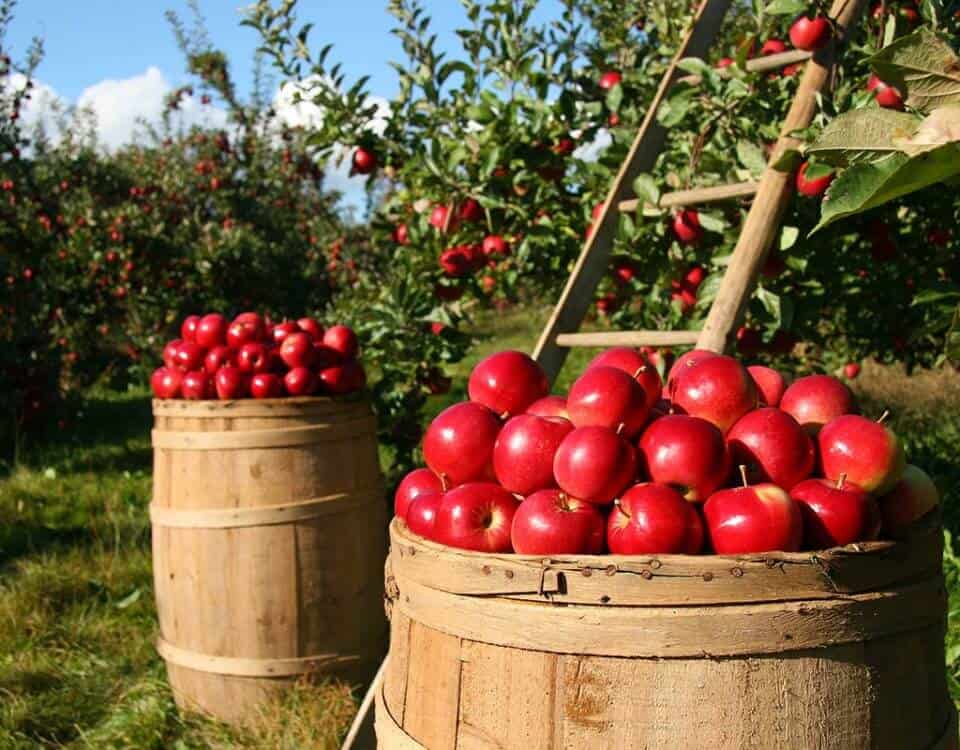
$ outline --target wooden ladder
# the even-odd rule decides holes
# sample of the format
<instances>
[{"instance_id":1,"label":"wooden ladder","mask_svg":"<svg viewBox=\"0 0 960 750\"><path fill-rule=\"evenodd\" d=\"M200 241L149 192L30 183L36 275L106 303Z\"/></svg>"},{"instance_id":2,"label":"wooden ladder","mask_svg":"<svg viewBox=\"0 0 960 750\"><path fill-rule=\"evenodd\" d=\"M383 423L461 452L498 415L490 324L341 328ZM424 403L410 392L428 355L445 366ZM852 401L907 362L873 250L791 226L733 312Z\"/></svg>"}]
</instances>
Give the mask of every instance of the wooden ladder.
<instances>
[{"instance_id":1,"label":"wooden ladder","mask_svg":"<svg viewBox=\"0 0 960 750\"><path fill-rule=\"evenodd\" d=\"M667 133L657 120L657 112L680 74L679 61L690 57L703 58L721 26L732 0L701 0L691 26L666 71L649 108L556 305L532 354L554 382L571 347L632 346L689 346L721 352L727 348L740 321L790 198L792 176L771 167L784 151L800 144L791 134L809 125L817 110L817 98L831 79L837 48L844 42L847 30L858 18L867 0L834 0L830 13L837 28L831 43L814 53L795 50L747 61L746 69L757 72L777 69L803 61L805 69L764 173L759 181L667 193L660 198L659 207L689 206L753 196L753 200L734 251L702 330L595 332L577 332L594 297L597 286L607 271L620 212L635 211L641 203L631 194L633 181L638 175L652 169L664 145Z\"/></svg>"}]
</instances>

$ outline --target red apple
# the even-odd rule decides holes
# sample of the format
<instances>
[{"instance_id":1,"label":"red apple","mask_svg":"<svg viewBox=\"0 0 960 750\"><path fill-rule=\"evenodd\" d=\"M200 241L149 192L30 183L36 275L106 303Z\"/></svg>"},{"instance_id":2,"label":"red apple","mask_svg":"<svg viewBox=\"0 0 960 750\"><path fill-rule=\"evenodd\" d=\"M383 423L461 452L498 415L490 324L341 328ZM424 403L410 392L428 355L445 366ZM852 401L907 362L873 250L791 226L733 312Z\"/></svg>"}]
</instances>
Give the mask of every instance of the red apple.
<instances>
[{"instance_id":1,"label":"red apple","mask_svg":"<svg viewBox=\"0 0 960 750\"><path fill-rule=\"evenodd\" d=\"M206 350L195 343L190 341L184 341L177 347L174 359L175 361L175 366L185 372L200 370L203 366Z\"/></svg>"},{"instance_id":2,"label":"red apple","mask_svg":"<svg viewBox=\"0 0 960 750\"><path fill-rule=\"evenodd\" d=\"M787 386L785 378L776 370L762 365L750 365L747 369L757 388L761 404L773 407L778 406Z\"/></svg>"},{"instance_id":3,"label":"red apple","mask_svg":"<svg viewBox=\"0 0 960 750\"><path fill-rule=\"evenodd\" d=\"M323 334L322 343L326 346L336 351L346 359L351 359L357 356L359 349L359 343L356 335L352 329L343 325L333 325Z\"/></svg>"},{"instance_id":4,"label":"red apple","mask_svg":"<svg viewBox=\"0 0 960 750\"><path fill-rule=\"evenodd\" d=\"M412 533L431 540L435 538L434 530L437 511L443 499L442 493L434 492L424 492L413 499L408 506L405 518L407 526Z\"/></svg>"},{"instance_id":5,"label":"red apple","mask_svg":"<svg viewBox=\"0 0 960 750\"><path fill-rule=\"evenodd\" d=\"M789 38L794 47L801 50L812 51L820 49L828 43L831 37L832 31L829 21L823 16L817 16L812 19L804 15L796 19L789 30Z\"/></svg>"},{"instance_id":6,"label":"red apple","mask_svg":"<svg viewBox=\"0 0 960 750\"><path fill-rule=\"evenodd\" d=\"M586 370L603 366L616 368L624 371L636 380L643 389L647 396L647 404L650 408L659 400L662 387L662 382L659 374L654 366L638 350L628 347L613 347L596 356L587 366Z\"/></svg>"},{"instance_id":7,"label":"red apple","mask_svg":"<svg viewBox=\"0 0 960 750\"><path fill-rule=\"evenodd\" d=\"M483 220L484 216L483 208L477 200L473 198L467 198L459 207L458 215L461 220L469 222L479 222Z\"/></svg>"},{"instance_id":8,"label":"red apple","mask_svg":"<svg viewBox=\"0 0 960 750\"><path fill-rule=\"evenodd\" d=\"M798 505L783 489L772 484L760 484L721 490L710 496L704 507L704 513L707 531L713 550L720 555L735 555L779 551L789 552L800 550L803 532L803 519Z\"/></svg>"},{"instance_id":9,"label":"red apple","mask_svg":"<svg viewBox=\"0 0 960 750\"><path fill-rule=\"evenodd\" d=\"M627 489L616 502L607 520L607 544L611 554L674 554L685 553L702 543L702 534L698 534L697 524L699 517L695 521L690 517L697 516L696 510L675 490L664 485L652 483L638 483Z\"/></svg>"},{"instance_id":10,"label":"red apple","mask_svg":"<svg viewBox=\"0 0 960 750\"><path fill-rule=\"evenodd\" d=\"M690 502L702 502L727 481L730 473L730 456L722 434L712 423L699 418L682 415L668 414L651 423L640 438L639 447L642 470L653 482L671 486Z\"/></svg>"},{"instance_id":11,"label":"red apple","mask_svg":"<svg viewBox=\"0 0 960 750\"><path fill-rule=\"evenodd\" d=\"M180 370L169 367L161 367L154 371L151 377L151 387L155 396L160 399L173 399L179 396L183 378L183 374Z\"/></svg>"},{"instance_id":12,"label":"red apple","mask_svg":"<svg viewBox=\"0 0 960 750\"><path fill-rule=\"evenodd\" d=\"M848 387L835 378L825 375L812 375L798 379L785 390L779 404L779 408L789 414L811 434L815 434L827 423L839 416L857 411L853 395Z\"/></svg>"},{"instance_id":13,"label":"red apple","mask_svg":"<svg viewBox=\"0 0 960 750\"><path fill-rule=\"evenodd\" d=\"M260 341L262 337L257 335L257 329L255 325L245 322L235 320L228 326L226 336L227 345L235 349L238 349L245 344L251 342Z\"/></svg>"},{"instance_id":14,"label":"red apple","mask_svg":"<svg viewBox=\"0 0 960 750\"><path fill-rule=\"evenodd\" d=\"M544 418L522 413L508 420L500 431L495 443L493 454L493 467L496 478L505 489L520 495L528 495L539 490L554 487L553 464L555 454L564 437L574 428L568 420L560 418Z\"/></svg>"},{"instance_id":15,"label":"red apple","mask_svg":"<svg viewBox=\"0 0 960 750\"><path fill-rule=\"evenodd\" d=\"M924 516L940 503L940 497L937 487L929 476L921 469L913 465L907 465L900 478L890 491L879 499L879 505L882 515L884 532L895 538L904 536L911 524Z\"/></svg>"},{"instance_id":16,"label":"red apple","mask_svg":"<svg viewBox=\"0 0 960 750\"><path fill-rule=\"evenodd\" d=\"M707 359L718 356L715 352L707 350L694 349L685 353L676 359L667 376L666 385L668 392L672 391L675 382L679 375L688 369Z\"/></svg>"},{"instance_id":17,"label":"red apple","mask_svg":"<svg viewBox=\"0 0 960 750\"><path fill-rule=\"evenodd\" d=\"M834 178L834 173L830 173L818 178L808 179L806 173L809 166L809 161L804 161L801 165L797 173L795 182L798 192L803 195L809 197L820 197L824 195Z\"/></svg>"},{"instance_id":18,"label":"red apple","mask_svg":"<svg viewBox=\"0 0 960 750\"><path fill-rule=\"evenodd\" d=\"M202 317L197 324L195 334L195 340L198 345L208 349L225 345L228 323L226 319L223 315L216 313L211 313Z\"/></svg>"},{"instance_id":19,"label":"red apple","mask_svg":"<svg viewBox=\"0 0 960 750\"><path fill-rule=\"evenodd\" d=\"M690 245L698 243L703 235L703 230L700 224L698 212L693 209L682 209L674 214L672 221L672 228L676 237L681 243Z\"/></svg>"},{"instance_id":20,"label":"red apple","mask_svg":"<svg viewBox=\"0 0 960 750\"><path fill-rule=\"evenodd\" d=\"M789 491L795 485L810 476L813 471L816 459L814 446L810 437L790 415L774 407L766 407L749 412L738 420L728 432L726 438L734 465L745 465L749 481L754 483L771 482Z\"/></svg>"},{"instance_id":21,"label":"red apple","mask_svg":"<svg viewBox=\"0 0 960 750\"><path fill-rule=\"evenodd\" d=\"M510 538L512 522L519 503L511 494L498 485L490 482L470 482L451 489L444 494L436 512L433 538L440 543L459 548L490 553L501 553L510 552L512 548Z\"/></svg>"},{"instance_id":22,"label":"red apple","mask_svg":"<svg viewBox=\"0 0 960 750\"><path fill-rule=\"evenodd\" d=\"M409 230L406 224L401 223L396 226L391 235L392 240L399 245L407 245L409 242Z\"/></svg>"},{"instance_id":23,"label":"red apple","mask_svg":"<svg viewBox=\"0 0 960 750\"><path fill-rule=\"evenodd\" d=\"M298 366L289 370L284 377L283 381L285 389L290 396L309 396L313 394L317 387L317 379L313 372L306 367Z\"/></svg>"},{"instance_id":24,"label":"red apple","mask_svg":"<svg viewBox=\"0 0 960 750\"><path fill-rule=\"evenodd\" d=\"M760 51L760 56L768 56L781 53L787 51L787 45L782 40L776 39L768 39L762 44Z\"/></svg>"},{"instance_id":25,"label":"red apple","mask_svg":"<svg viewBox=\"0 0 960 750\"><path fill-rule=\"evenodd\" d=\"M520 505L513 518L511 530L511 540L514 551L519 554L540 555L583 554L599 554L603 552L605 518L597 506L569 496L560 490L544 489L529 496Z\"/></svg>"},{"instance_id":26,"label":"red apple","mask_svg":"<svg viewBox=\"0 0 960 750\"><path fill-rule=\"evenodd\" d=\"M641 430L649 415L648 396L640 385L628 374L622 370L606 366L590 367L574 382L567 398L567 409L570 415L570 420L576 427L597 426L607 427L632 438Z\"/></svg>"},{"instance_id":27,"label":"red apple","mask_svg":"<svg viewBox=\"0 0 960 750\"><path fill-rule=\"evenodd\" d=\"M575 428L562 441L554 457L554 476L559 487L570 495L595 504L605 504L611 502L636 476L636 453L632 445L612 430L597 426Z\"/></svg>"},{"instance_id":28,"label":"red apple","mask_svg":"<svg viewBox=\"0 0 960 750\"><path fill-rule=\"evenodd\" d=\"M732 357L716 355L699 361L695 366L685 368L678 374L671 392L671 401L675 410L685 414L706 419L725 432L743 415L756 407L758 400L757 389L750 375L741 363Z\"/></svg>"},{"instance_id":29,"label":"red apple","mask_svg":"<svg viewBox=\"0 0 960 750\"><path fill-rule=\"evenodd\" d=\"M547 395L549 391L549 383L543 370L532 358L521 352L507 350L490 355L479 362L470 374L468 382L468 391L470 399L487 407L503 418L522 413L535 401Z\"/></svg>"},{"instance_id":30,"label":"red apple","mask_svg":"<svg viewBox=\"0 0 960 750\"><path fill-rule=\"evenodd\" d=\"M181 337L183 341L194 343L196 340L196 332L201 318L197 315L191 315L185 318L181 326Z\"/></svg>"},{"instance_id":31,"label":"red apple","mask_svg":"<svg viewBox=\"0 0 960 750\"><path fill-rule=\"evenodd\" d=\"M874 73L868 81L867 90L873 92L878 105L883 108L888 108L898 110L904 110L904 100L901 94L894 86L890 85L883 81Z\"/></svg>"},{"instance_id":32,"label":"red apple","mask_svg":"<svg viewBox=\"0 0 960 750\"><path fill-rule=\"evenodd\" d=\"M316 343L322 341L324 334L324 329L314 318L304 317L296 321L296 327L309 334Z\"/></svg>"},{"instance_id":33,"label":"red apple","mask_svg":"<svg viewBox=\"0 0 960 750\"><path fill-rule=\"evenodd\" d=\"M805 545L811 549L824 549L875 539L880 529L880 513L875 500L864 490L851 482L840 481L835 482L815 477L799 483L790 490L790 495L798 504L803 515Z\"/></svg>"},{"instance_id":34,"label":"red apple","mask_svg":"<svg viewBox=\"0 0 960 750\"><path fill-rule=\"evenodd\" d=\"M351 174L367 175L373 172L377 168L378 162L376 154L372 151L364 147L359 147L355 149L352 157Z\"/></svg>"},{"instance_id":35,"label":"red apple","mask_svg":"<svg viewBox=\"0 0 960 750\"><path fill-rule=\"evenodd\" d=\"M196 370L186 373L183 377L181 388L181 392L184 399L193 400L206 400L214 398L214 391L212 379L205 371Z\"/></svg>"},{"instance_id":36,"label":"red apple","mask_svg":"<svg viewBox=\"0 0 960 750\"><path fill-rule=\"evenodd\" d=\"M319 372L319 380L325 392L336 395L344 395L361 390L366 385L366 376L362 365L353 359L325 368Z\"/></svg>"},{"instance_id":37,"label":"red apple","mask_svg":"<svg viewBox=\"0 0 960 750\"><path fill-rule=\"evenodd\" d=\"M504 256L509 254L509 246L502 236L498 235L490 235L485 237L482 243L482 251L484 255L488 257L495 256Z\"/></svg>"},{"instance_id":38,"label":"red apple","mask_svg":"<svg viewBox=\"0 0 960 750\"><path fill-rule=\"evenodd\" d=\"M236 367L226 366L218 370L214 376L214 384L217 396L221 400L231 400L243 398L248 394L248 380L243 371Z\"/></svg>"},{"instance_id":39,"label":"red apple","mask_svg":"<svg viewBox=\"0 0 960 750\"><path fill-rule=\"evenodd\" d=\"M532 403L524 413L541 417L557 417L569 420L569 416L566 404L566 400L563 396L555 395L548 395Z\"/></svg>"},{"instance_id":40,"label":"red apple","mask_svg":"<svg viewBox=\"0 0 960 750\"><path fill-rule=\"evenodd\" d=\"M177 368L176 355L178 347L183 343L183 339L176 339L168 342L164 347L162 354L162 361L167 368Z\"/></svg>"},{"instance_id":41,"label":"red apple","mask_svg":"<svg viewBox=\"0 0 960 750\"><path fill-rule=\"evenodd\" d=\"M598 86L604 90L610 90L615 86L621 84L622 80L622 76L620 72L616 71L607 71L601 75L598 81Z\"/></svg>"},{"instance_id":42,"label":"red apple","mask_svg":"<svg viewBox=\"0 0 960 750\"><path fill-rule=\"evenodd\" d=\"M283 396L285 392L283 380L276 373L260 373L252 376L250 383L250 392L253 398L258 399L279 398Z\"/></svg>"},{"instance_id":43,"label":"red apple","mask_svg":"<svg viewBox=\"0 0 960 750\"><path fill-rule=\"evenodd\" d=\"M237 366L237 352L229 346L216 346L208 351L204 359L204 368L208 374L213 375L221 368L228 366L234 367Z\"/></svg>"},{"instance_id":44,"label":"red apple","mask_svg":"<svg viewBox=\"0 0 960 750\"><path fill-rule=\"evenodd\" d=\"M442 480L427 468L418 468L410 472L402 479L397 488L394 497L394 508L396 517L406 518L408 509L412 501L417 497L429 493L442 494L444 490Z\"/></svg>"},{"instance_id":45,"label":"red apple","mask_svg":"<svg viewBox=\"0 0 960 750\"><path fill-rule=\"evenodd\" d=\"M850 380L857 378L861 370L861 366L859 363L851 362L844 365L843 372L845 377Z\"/></svg>"},{"instance_id":46,"label":"red apple","mask_svg":"<svg viewBox=\"0 0 960 750\"><path fill-rule=\"evenodd\" d=\"M310 334L304 332L290 333L281 343L279 353L284 363L290 368L311 368L314 363L314 345Z\"/></svg>"},{"instance_id":47,"label":"red apple","mask_svg":"<svg viewBox=\"0 0 960 750\"><path fill-rule=\"evenodd\" d=\"M883 424L855 415L843 415L832 420L821 429L817 437L822 472L825 478L836 481L843 477L866 491L882 495L891 490L901 477L906 465L902 445L894 433Z\"/></svg>"},{"instance_id":48,"label":"red apple","mask_svg":"<svg viewBox=\"0 0 960 750\"><path fill-rule=\"evenodd\" d=\"M237 365L241 372L249 374L255 374L268 372L271 368L272 363L272 359L268 350L265 345L259 342L248 342L241 347L237 354Z\"/></svg>"},{"instance_id":49,"label":"red apple","mask_svg":"<svg viewBox=\"0 0 960 750\"><path fill-rule=\"evenodd\" d=\"M258 313L254 312L243 312L236 316L233 322L242 324L252 329L253 335L252 340L263 341L266 337L266 330L267 328L265 319Z\"/></svg>"},{"instance_id":50,"label":"red apple","mask_svg":"<svg viewBox=\"0 0 960 750\"><path fill-rule=\"evenodd\" d=\"M292 334L302 330L297 324L291 321L284 321L273 326L270 332L270 336L274 344L277 346L281 345L285 338Z\"/></svg>"},{"instance_id":51,"label":"red apple","mask_svg":"<svg viewBox=\"0 0 960 750\"><path fill-rule=\"evenodd\" d=\"M459 485L467 482L493 478L492 460L494 447L500 427L496 414L481 404L474 402L462 402L447 408L434 419L428 428L423 441L423 454L428 467L451 486Z\"/></svg>"}]
</instances>

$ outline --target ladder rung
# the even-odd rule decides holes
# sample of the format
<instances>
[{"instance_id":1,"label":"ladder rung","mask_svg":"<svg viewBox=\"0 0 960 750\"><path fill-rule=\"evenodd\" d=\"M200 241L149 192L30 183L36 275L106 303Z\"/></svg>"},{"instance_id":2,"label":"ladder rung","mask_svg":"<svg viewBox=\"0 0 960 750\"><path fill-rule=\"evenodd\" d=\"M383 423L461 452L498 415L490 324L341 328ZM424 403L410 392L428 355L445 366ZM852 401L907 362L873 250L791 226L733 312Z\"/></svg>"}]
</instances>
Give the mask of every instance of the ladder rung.
<instances>
[{"instance_id":1,"label":"ladder rung","mask_svg":"<svg viewBox=\"0 0 960 750\"><path fill-rule=\"evenodd\" d=\"M803 50L789 50L784 52L748 60L745 64L746 70L752 72L761 72L773 70L785 67L789 65L806 61L812 57L812 52Z\"/></svg>"},{"instance_id":2,"label":"ladder rung","mask_svg":"<svg viewBox=\"0 0 960 750\"><path fill-rule=\"evenodd\" d=\"M763 72L775 70L806 61L812 57L812 52L803 50L789 50L784 52L752 59L746 61L745 67L748 72ZM702 82L702 77L694 74L677 78L676 83L688 85L692 87L699 86Z\"/></svg>"},{"instance_id":3,"label":"ladder rung","mask_svg":"<svg viewBox=\"0 0 960 750\"><path fill-rule=\"evenodd\" d=\"M711 203L744 197L750 197L756 193L758 186L757 182L750 181L739 183L678 191L665 194L661 196L658 206L665 208ZM624 212L635 211L638 207L640 202L636 199L619 202L618 209Z\"/></svg>"},{"instance_id":4,"label":"ladder rung","mask_svg":"<svg viewBox=\"0 0 960 750\"><path fill-rule=\"evenodd\" d=\"M556 339L557 345L561 347L599 347L622 346L675 346L696 344L700 331L675 330L673 331L626 331L571 333L559 334Z\"/></svg>"}]
</instances>

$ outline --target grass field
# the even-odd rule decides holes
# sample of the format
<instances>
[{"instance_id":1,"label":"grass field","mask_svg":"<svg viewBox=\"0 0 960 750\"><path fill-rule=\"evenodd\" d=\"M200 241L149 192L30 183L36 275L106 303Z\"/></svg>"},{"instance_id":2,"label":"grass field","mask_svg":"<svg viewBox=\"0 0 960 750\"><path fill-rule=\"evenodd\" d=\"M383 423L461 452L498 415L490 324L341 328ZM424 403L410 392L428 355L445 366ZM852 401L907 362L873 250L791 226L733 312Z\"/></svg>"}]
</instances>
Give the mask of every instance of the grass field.
<instances>
[{"instance_id":1,"label":"grass field","mask_svg":"<svg viewBox=\"0 0 960 750\"><path fill-rule=\"evenodd\" d=\"M242 734L202 718L178 716L152 643L156 630L150 567L147 509L150 493L149 401L146 391L123 393L94 390L89 394L76 425L40 444L27 446L18 465L0 475L0 749L48 747L105 748L336 747L355 709L356 695L344 685L302 686L277 705L268 706ZM855 385L867 415L890 408L895 428L904 436L911 461L930 470L945 494L945 518L952 531L960 530L959 464L954 453L960 441L960 376L950 372L925 373L909 378L899 371L868 365ZM467 361L458 365L455 392L431 405L435 411L462 394L463 376L484 353L507 347L529 349L543 317L543 311L521 311L480 320L479 328L486 333ZM955 699L960 696L960 565L949 549L945 565L951 596L951 624L948 640L948 670ZM560 383L568 381L588 355L579 351Z\"/></svg>"}]
</instances>

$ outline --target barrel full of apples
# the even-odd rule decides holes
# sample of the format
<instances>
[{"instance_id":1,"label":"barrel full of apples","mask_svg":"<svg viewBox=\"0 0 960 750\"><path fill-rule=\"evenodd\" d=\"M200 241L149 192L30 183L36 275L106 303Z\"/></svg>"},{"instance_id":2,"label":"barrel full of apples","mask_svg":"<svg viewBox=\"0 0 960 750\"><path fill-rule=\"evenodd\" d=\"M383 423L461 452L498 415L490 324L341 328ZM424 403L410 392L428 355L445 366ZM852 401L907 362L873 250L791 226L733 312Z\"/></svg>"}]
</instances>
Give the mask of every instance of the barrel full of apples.
<instances>
[{"instance_id":1,"label":"barrel full of apples","mask_svg":"<svg viewBox=\"0 0 960 750\"><path fill-rule=\"evenodd\" d=\"M510 350L481 360L468 380L469 400L440 412L423 436L424 467L409 473L396 490L385 583L392 644L376 699L378 748L444 750L466 747L548 750L558 747L872 750L955 749L955 714L944 676L945 598L937 489L923 470L906 464L902 446L883 420L861 414L847 385L824 374L788 381L778 371L698 349L679 357L662 384L660 372L638 351L618 347L597 355L564 396L550 394L546 377L531 357Z\"/></svg>"},{"instance_id":2,"label":"barrel full of apples","mask_svg":"<svg viewBox=\"0 0 960 750\"><path fill-rule=\"evenodd\" d=\"M695 349L677 359L663 383L659 371L634 349L614 348L597 355L564 396L549 395L547 379L534 360L519 352L505 351L488 356L472 371L468 386L470 400L450 407L434 418L423 439L425 466L402 480L395 495L395 512L414 533L444 545L481 552L544 555L579 554L746 554L824 549L883 538L898 538L938 504L938 491L923 469L907 464L899 438L879 419L860 414L853 394L843 382L828 375L810 375L791 382L770 367L744 365L735 358Z\"/></svg>"}]
</instances>

